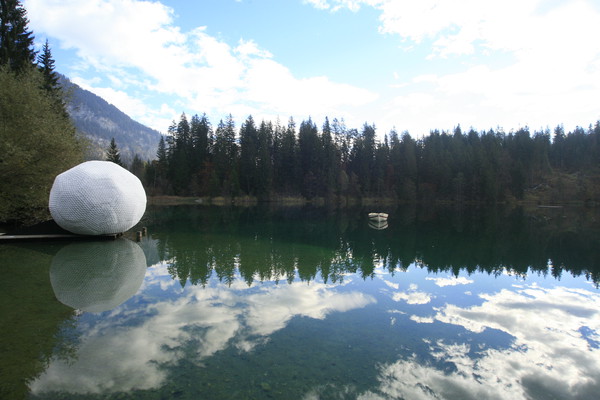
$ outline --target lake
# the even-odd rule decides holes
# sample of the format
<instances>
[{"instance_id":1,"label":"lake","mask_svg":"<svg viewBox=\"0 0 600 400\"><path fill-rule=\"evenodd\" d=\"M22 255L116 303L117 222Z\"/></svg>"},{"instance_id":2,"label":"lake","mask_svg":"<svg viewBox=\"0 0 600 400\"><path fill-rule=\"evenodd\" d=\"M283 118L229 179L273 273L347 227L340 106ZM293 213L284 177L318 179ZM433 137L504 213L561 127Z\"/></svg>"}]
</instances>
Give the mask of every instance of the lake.
<instances>
[{"instance_id":1,"label":"lake","mask_svg":"<svg viewBox=\"0 0 600 400\"><path fill-rule=\"evenodd\" d=\"M378 210L391 213L387 225L370 224L366 210L333 210L305 207L271 207L231 208L200 206L149 207L141 224L148 227L148 236L138 243L125 238L113 241L1 244L0 249L0 399L551 399L599 399L600 382L600 212L588 209L451 209L402 207Z\"/></svg>"}]
</instances>

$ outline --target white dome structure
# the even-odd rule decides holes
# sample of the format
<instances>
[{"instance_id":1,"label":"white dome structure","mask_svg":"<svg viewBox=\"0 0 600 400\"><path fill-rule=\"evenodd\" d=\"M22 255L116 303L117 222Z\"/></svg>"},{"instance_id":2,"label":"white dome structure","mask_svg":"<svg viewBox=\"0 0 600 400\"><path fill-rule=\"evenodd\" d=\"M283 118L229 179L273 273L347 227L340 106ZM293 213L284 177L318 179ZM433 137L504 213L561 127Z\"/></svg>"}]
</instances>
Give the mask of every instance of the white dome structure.
<instances>
[{"instance_id":1,"label":"white dome structure","mask_svg":"<svg viewBox=\"0 0 600 400\"><path fill-rule=\"evenodd\" d=\"M139 222L145 212L146 204L146 193L139 179L127 170L112 162L104 161L89 161L78 165L60 174L56 177L50 193L49 202L50 213L57 224L63 228L73 233L87 235L97 235L121 233L130 229Z\"/></svg>"},{"instance_id":2,"label":"white dome structure","mask_svg":"<svg viewBox=\"0 0 600 400\"><path fill-rule=\"evenodd\" d=\"M143 282L146 271L146 258L141 248L135 243L127 239L122 238L108 241L78 242L70 244L61 249L53 258L50 269L50 280L57 299L64 304L73 308L89 312L97 313L113 309L124 302L137 293Z\"/></svg>"}]
</instances>

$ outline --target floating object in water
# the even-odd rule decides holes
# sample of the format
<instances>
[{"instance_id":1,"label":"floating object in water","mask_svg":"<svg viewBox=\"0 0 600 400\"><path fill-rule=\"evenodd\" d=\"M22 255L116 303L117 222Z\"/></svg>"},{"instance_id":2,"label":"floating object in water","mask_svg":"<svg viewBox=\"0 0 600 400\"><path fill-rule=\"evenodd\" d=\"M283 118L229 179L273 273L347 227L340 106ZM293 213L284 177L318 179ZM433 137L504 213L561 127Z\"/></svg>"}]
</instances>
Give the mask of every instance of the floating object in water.
<instances>
[{"instance_id":1,"label":"floating object in water","mask_svg":"<svg viewBox=\"0 0 600 400\"><path fill-rule=\"evenodd\" d=\"M73 233L85 235L100 235L121 233L127 231L139 222L145 212L146 204L146 193L139 179L133 174L117 164L106 161L89 161L78 165L60 174L56 177L50 193L49 204L50 211L53 218L59 226Z\"/></svg>"},{"instance_id":2,"label":"floating object in water","mask_svg":"<svg viewBox=\"0 0 600 400\"><path fill-rule=\"evenodd\" d=\"M388 217L388 214L386 213L369 213L368 215L369 219L376 221L387 221Z\"/></svg>"},{"instance_id":3,"label":"floating object in water","mask_svg":"<svg viewBox=\"0 0 600 400\"><path fill-rule=\"evenodd\" d=\"M381 230L386 229L388 228L388 224L387 220L379 221L373 219L369 221L369 227L376 230Z\"/></svg>"}]
</instances>

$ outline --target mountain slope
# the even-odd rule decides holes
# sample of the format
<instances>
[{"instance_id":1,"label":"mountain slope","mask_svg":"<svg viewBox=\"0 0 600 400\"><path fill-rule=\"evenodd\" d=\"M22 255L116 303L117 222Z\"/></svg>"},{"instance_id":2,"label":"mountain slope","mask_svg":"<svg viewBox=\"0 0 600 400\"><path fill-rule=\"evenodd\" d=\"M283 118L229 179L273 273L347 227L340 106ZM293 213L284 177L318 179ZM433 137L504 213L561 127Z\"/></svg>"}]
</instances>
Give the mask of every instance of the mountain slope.
<instances>
[{"instance_id":1,"label":"mountain slope","mask_svg":"<svg viewBox=\"0 0 600 400\"><path fill-rule=\"evenodd\" d=\"M109 146L111 139L114 138L120 151L123 162L129 164L136 154L143 160L155 160L158 143L161 137L160 133L137 122L132 119L116 107L95 94L76 85L64 76L60 75L60 83L67 93L67 110L77 130L91 140L92 148L88 158L101 159L105 157L104 153Z\"/></svg>"}]
</instances>

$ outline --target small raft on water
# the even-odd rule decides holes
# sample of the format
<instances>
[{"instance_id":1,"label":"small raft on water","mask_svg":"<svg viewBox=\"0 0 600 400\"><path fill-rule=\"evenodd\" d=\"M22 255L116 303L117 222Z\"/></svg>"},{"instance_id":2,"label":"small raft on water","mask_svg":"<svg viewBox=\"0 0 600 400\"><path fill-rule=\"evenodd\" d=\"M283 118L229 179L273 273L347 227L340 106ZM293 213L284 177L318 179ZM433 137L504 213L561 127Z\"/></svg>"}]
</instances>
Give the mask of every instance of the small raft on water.
<instances>
[{"instance_id":1,"label":"small raft on water","mask_svg":"<svg viewBox=\"0 0 600 400\"><path fill-rule=\"evenodd\" d=\"M387 221L388 217L388 214L386 213L369 213L368 216L370 220L380 222Z\"/></svg>"}]
</instances>

